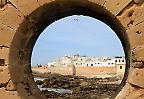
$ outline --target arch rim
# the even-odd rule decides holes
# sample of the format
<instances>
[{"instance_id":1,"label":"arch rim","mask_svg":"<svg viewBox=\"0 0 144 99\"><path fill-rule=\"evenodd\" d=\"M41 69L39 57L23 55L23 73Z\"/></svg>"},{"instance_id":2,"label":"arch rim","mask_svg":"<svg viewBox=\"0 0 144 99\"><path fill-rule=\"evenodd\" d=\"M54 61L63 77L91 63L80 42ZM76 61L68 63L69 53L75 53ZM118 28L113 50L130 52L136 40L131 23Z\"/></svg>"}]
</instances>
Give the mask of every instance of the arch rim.
<instances>
[{"instance_id":1,"label":"arch rim","mask_svg":"<svg viewBox=\"0 0 144 99\"><path fill-rule=\"evenodd\" d=\"M12 79L14 83L16 83L18 91L22 96L23 97L28 97L24 95L21 94L23 93L27 93L25 92L28 91L36 98L34 99L39 99L40 97L45 98L43 95L39 94L40 92L37 88L31 89L33 88L32 84L34 84L33 78L31 72L32 72L30 66L31 60L32 50L37 39L42 32L45 28L56 20L69 16L74 15L84 15L89 16L93 18L97 19L105 23L109 26L114 30L116 34L119 38L123 46L124 51L126 56L126 70L125 77L122 82L121 87L118 92L120 91L120 90L124 85L128 75L128 69L130 66L130 46L126 32L124 28L120 22L116 17L115 15L114 15L105 8L103 6L89 2L82 2L81 4L77 4L79 3L75 1L72 3L76 5L69 5L68 10L64 10L65 6L67 9L67 5L60 5L59 2L54 1L49 4L46 4L38 8L24 19L24 20L20 26L17 30L11 44L10 49L9 62L10 60L10 66L9 66ZM50 8L51 10L49 11L53 13L49 15L46 14L46 9L50 10L48 9ZM24 86L24 85L28 84L31 87L27 90L25 89ZM19 73L15 70L14 71L14 67L20 69ZM45 21L47 17L51 19L50 20L45 22ZM40 17L42 16L45 15L43 19L41 21ZM55 9L60 9L60 12L56 13L58 11ZM52 8L57 6L58 4L58 8ZM16 74L14 73L16 73L20 75L16 76ZM97 8L99 10L97 10L93 8ZM38 15L38 17L34 17L37 15ZM37 93L38 95L34 94ZM26 32L26 36L25 34Z\"/></svg>"}]
</instances>

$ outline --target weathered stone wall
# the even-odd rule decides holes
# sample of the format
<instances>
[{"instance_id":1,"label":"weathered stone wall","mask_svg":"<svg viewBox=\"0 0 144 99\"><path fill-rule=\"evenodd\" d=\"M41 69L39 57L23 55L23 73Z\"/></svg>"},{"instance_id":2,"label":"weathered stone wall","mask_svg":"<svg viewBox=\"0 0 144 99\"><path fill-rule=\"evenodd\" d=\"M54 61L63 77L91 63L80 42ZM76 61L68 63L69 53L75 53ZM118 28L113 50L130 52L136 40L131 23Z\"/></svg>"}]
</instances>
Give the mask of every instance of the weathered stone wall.
<instances>
[{"instance_id":1,"label":"weathered stone wall","mask_svg":"<svg viewBox=\"0 0 144 99\"><path fill-rule=\"evenodd\" d=\"M0 0L0 45L7 47L2 49L7 50L5 51L0 50L0 58L5 58L7 67L0 67L0 99L36 99L45 98L36 87L32 78L30 67L30 55L35 42L39 35L45 27L52 23L53 21L69 15L77 14L81 14L88 15L95 18L98 18L105 22L112 27L119 37L122 42L124 48L126 53L127 59L127 72L125 76L125 79L123 84L124 86L115 99L143 99L144 97L144 39L144 28L143 30L144 24L144 0ZM131 68L128 70L129 66ZM128 79L126 78L128 74Z\"/></svg>"},{"instance_id":2,"label":"weathered stone wall","mask_svg":"<svg viewBox=\"0 0 144 99\"><path fill-rule=\"evenodd\" d=\"M96 77L96 75L105 75L107 76L117 74L117 68L113 67L85 67L77 66L75 67L76 75L78 76L82 76L91 78L92 77ZM73 68L71 67L32 67L32 71L34 72L43 73L49 72L50 73L57 73L63 75L73 75ZM124 75L124 73L122 74L121 72L120 75Z\"/></svg>"}]
</instances>

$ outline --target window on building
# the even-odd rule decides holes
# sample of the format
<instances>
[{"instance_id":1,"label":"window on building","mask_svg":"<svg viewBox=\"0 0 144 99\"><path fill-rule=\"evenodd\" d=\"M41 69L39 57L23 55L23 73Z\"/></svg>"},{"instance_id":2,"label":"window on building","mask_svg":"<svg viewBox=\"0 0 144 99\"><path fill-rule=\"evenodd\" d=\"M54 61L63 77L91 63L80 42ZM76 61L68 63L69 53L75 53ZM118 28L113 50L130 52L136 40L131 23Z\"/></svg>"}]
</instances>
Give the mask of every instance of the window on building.
<instances>
[{"instance_id":1,"label":"window on building","mask_svg":"<svg viewBox=\"0 0 144 99\"><path fill-rule=\"evenodd\" d=\"M99 62L98 64L100 64Z\"/></svg>"},{"instance_id":2,"label":"window on building","mask_svg":"<svg viewBox=\"0 0 144 99\"><path fill-rule=\"evenodd\" d=\"M120 66L120 69L122 69L122 66Z\"/></svg>"},{"instance_id":3,"label":"window on building","mask_svg":"<svg viewBox=\"0 0 144 99\"><path fill-rule=\"evenodd\" d=\"M0 59L0 66L4 66L5 62L5 60L4 59Z\"/></svg>"},{"instance_id":4,"label":"window on building","mask_svg":"<svg viewBox=\"0 0 144 99\"><path fill-rule=\"evenodd\" d=\"M93 66L93 64L90 65Z\"/></svg>"},{"instance_id":5,"label":"window on building","mask_svg":"<svg viewBox=\"0 0 144 99\"><path fill-rule=\"evenodd\" d=\"M114 61L117 62L117 60Z\"/></svg>"},{"instance_id":6,"label":"window on building","mask_svg":"<svg viewBox=\"0 0 144 99\"><path fill-rule=\"evenodd\" d=\"M121 60L118 61L121 62Z\"/></svg>"},{"instance_id":7,"label":"window on building","mask_svg":"<svg viewBox=\"0 0 144 99\"><path fill-rule=\"evenodd\" d=\"M124 62L124 60L121 61Z\"/></svg>"},{"instance_id":8,"label":"window on building","mask_svg":"<svg viewBox=\"0 0 144 99\"><path fill-rule=\"evenodd\" d=\"M110 63L113 65L115 63Z\"/></svg>"},{"instance_id":9,"label":"window on building","mask_svg":"<svg viewBox=\"0 0 144 99\"><path fill-rule=\"evenodd\" d=\"M88 67L88 64L87 65Z\"/></svg>"}]
</instances>

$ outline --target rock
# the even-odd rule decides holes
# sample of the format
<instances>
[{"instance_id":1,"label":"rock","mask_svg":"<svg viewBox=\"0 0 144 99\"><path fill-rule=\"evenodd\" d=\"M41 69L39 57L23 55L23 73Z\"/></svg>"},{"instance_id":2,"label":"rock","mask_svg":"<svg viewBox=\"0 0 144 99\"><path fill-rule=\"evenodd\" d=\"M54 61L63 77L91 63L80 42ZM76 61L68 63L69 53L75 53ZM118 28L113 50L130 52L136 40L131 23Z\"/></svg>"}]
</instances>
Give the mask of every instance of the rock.
<instances>
[{"instance_id":1,"label":"rock","mask_svg":"<svg viewBox=\"0 0 144 99\"><path fill-rule=\"evenodd\" d=\"M81 92L81 88L79 87L75 87L72 89L74 93L80 93Z\"/></svg>"},{"instance_id":2,"label":"rock","mask_svg":"<svg viewBox=\"0 0 144 99\"><path fill-rule=\"evenodd\" d=\"M7 91L16 91L16 85L11 81L13 80L10 80L7 85L6 88Z\"/></svg>"},{"instance_id":3,"label":"rock","mask_svg":"<svg viewBox=\"0 0 144 99\"><path fill-rule=\"evenodd\" d=\"M63 86L63 88L67 89L71 87L70 86L68 83L65 83Z\"/></svg>"},{"instance_id":4,"label":"rock","mask_svg":"<svg viewBox=\"0 0 144 99\"><path fill-rule=\"evenodd\" d=\"M115 81L118 79L106 79L88 78L72 76L56 75L49 75L48 79L47 79L43 81L44 83L42 84L43 88L47 87L48 88L52 88L65 89L69 89L73 91L72 93L59 93L52 91L54 92L46 91L41 91L48 97L46 98L63 99L88 99L86 98L95 99L100 99L100 98L102 99L106 97L110 97L116 90L118 86L117 83L115 86L113 83L113 85L97 83L100 82Z\"/></svg>"},{"instance_id":5,"label":"rock","mask_svg":"<svg viewBox=\"0 0 144 99\"><path fill-rule=\"evenodd\" d=\"M37 80L36 83L36 85L42 85L44 82L40 80Z\"/></svg>"},{"instance_id":6,"label":"rock","mask_svg":"<svg viewBox=\"0 0 144 99\"><path fill-rule=\"evenodd\" d=\"M144 88L144 82L143 84L144 80L144 69L142 68L133 68L132 67L131 72L129 72L128 82L131 84L135 85L136 86L140 86L138 87Z\"/></svg>"},{"instance_id":7,"label":"rock","mask_svg":"<svg viewBox=\"0 0 144 99\"><path fill-rule=\"evenodd\" d=\"M88 82L84 81L80 83L80 87L84 90L89 90L90 88L89 84L90 85Z\"/></svg>"},{"instance_id":8,"label":"rock","mask_svg":"<svg viewBox=\"0 0 144 99\"><path fill-rule=\"evenodd\" d=\"M74 81L71 81L70 84L71 87L78 87L79 85L79 83Z\"/></svg>"},{"instance_id":9,"label":"rock","mask_svg":"<svg viewBox=\"0 0 144 99\"><path fill-rule=\"evenodd\" d=\"M81 88L82 87L87 86L89 86L89 83L84 81L80 83Z\"/></svg>"}]
</instances>

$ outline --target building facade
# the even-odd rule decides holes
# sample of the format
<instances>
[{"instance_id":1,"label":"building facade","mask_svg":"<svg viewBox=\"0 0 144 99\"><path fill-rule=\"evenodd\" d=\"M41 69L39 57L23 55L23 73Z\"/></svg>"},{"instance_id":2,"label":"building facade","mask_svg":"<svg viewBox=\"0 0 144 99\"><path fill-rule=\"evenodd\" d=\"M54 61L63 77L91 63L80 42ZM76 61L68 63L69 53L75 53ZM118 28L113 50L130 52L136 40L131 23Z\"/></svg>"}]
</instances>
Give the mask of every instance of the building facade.
<instances>
[{"instance_id":1,"label":"building facade","mask_svg":"<svg viewBox=\"0 0 144 99\"><path fill-rule=\"evenodd\" d=\"M48 63L48 67L74 67L72 66L79 67L95 67L96 70L96 68L99 69L101 68L101 72L99 73L105 73L105 74L109 73L110 69L112 69L117 70L112 73L114 73L121 78L123 78L125 71L125 66L126 64L125 57L121 56L113 57L90 57L77 55L69 56L66 55L66 56L59 58L52 62Z\"/></svg>"},{"instance_id":2,"label":"building facade","mask_svg":"<svg viewBox=\"0 0 144 99\"><path fill-rule=\"evenodd\" d=\"M48 67L54 66L55 67L61 66L63 67L67 67L72 65L76 66L80 66L95 67L116 67L118 65L121 67L119 68L123 68L119 65L124 65L126 64L125 59L126 58L122 56L116 57L111 57L113 58L107 57L91 57L76 55L72 55L74 56L65 56L55 60L55 61L48 63Z\"/></svg>"}]
</instances>

